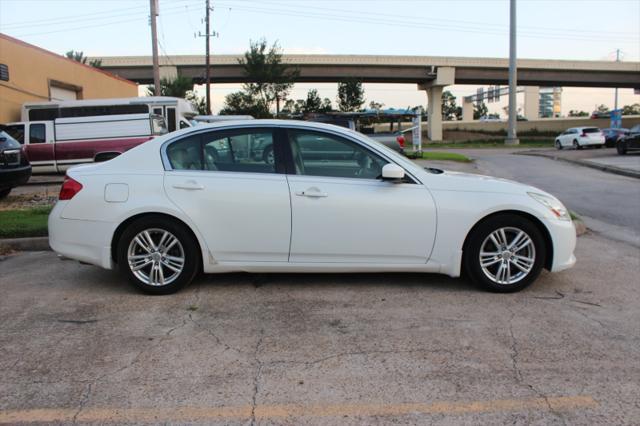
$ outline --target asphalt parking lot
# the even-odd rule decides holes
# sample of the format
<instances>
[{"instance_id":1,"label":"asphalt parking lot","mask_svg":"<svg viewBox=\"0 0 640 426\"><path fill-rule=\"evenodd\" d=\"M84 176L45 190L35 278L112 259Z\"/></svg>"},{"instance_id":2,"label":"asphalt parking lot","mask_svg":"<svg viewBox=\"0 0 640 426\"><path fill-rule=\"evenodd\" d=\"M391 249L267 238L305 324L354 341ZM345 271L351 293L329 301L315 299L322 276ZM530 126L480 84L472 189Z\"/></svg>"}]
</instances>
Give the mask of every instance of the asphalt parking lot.
<instances>
[{"instance_id":1,"label":"asphalt parking lot","mask_svg":"<svg viewBox=\"0 0 640 426\"><path fill-rule=\"evenodd\" d=\"M0 258L0 424L474 424L637 424L640 417L640 245L637 241L637 222L629 212L639 206L637 180L537 157L515 156L504 150L469 150L476 163L427 163L450 169L491 174L530 183L557 194L595 230L578 238L576 268L556 274L544 273L533 286L517 294L501 295L478 291L465 280L427 274L232 274L201 277L186 290L166 298L140 295L115 272L60 259L50 252L17 253Z\"/></svg>"},{"instance_id":2,"label":"asphalt parking lot","mask_svg":"<svg viewBox=\"0 0 640 426\"><path fill-rule=\"evenodd\" d=\"M165 422L172 424L480 424L636 424L640 416L640 297L637 290L640 261L637 248L589 234L579 238L576 268L557 274L544 273L532 287L518 294L502 295L481 292L462 280L435 275L401 274L313 275L261 275L235 274L201 277L194 285L171 297L154 297L137 294L117 273L58 259L49 251L7 256L0 261L2 298L0 306L0 423L70 423L131 424Z\"/></svg>"}]
</instances>

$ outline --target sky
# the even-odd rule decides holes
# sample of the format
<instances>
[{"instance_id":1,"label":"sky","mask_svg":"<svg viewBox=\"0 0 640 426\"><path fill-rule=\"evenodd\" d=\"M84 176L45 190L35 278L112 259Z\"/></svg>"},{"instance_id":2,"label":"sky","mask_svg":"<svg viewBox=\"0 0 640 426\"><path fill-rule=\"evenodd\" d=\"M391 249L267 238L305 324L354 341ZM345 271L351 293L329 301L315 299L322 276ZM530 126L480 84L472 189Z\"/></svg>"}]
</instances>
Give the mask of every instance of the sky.
<instances>
[{"instance_id":1,"label":"sky","mask_svg":"<svg viewBox=\"0 0 640 426\"><path fill-rule=\"evenodd\" d=\"M482 57L508 57L509 0L210 0L213 7L211 26L219 35L212 39L212 53L229 54L245 52L250 41L265 37L269 43L277 41L286 53L329 54L418 55ZM0 0L0 32L61 54L71 49L82 51L88 56L150 55L149 0ZM620 48L622 61L640 61L640 0L518 0L518 58L597 60L615 60L616 50ZM204 54L204 38L196 35L205 32L204 24L205 0L159 0L159 33L160 55ZM365 84L365 97L389 107L402 107L426 104L426 95L413 85ZM564 88L562 105L564 115L571 109L592 110L601 102L613 108L613 89ZM317 88L321 96L336 100L336 84L297 84L291 98L304 98L309 88ZM212 90L213 110L219 109L226 94L239 89L241 85L214 85ZM640 95L634 95L632 89L619 89L619 105L640 102ZM458 97L476 93L476 86L457 86L448 88ZM488 104L490 112L501 112L504 102Z\"/></svg>"}]
</instances>

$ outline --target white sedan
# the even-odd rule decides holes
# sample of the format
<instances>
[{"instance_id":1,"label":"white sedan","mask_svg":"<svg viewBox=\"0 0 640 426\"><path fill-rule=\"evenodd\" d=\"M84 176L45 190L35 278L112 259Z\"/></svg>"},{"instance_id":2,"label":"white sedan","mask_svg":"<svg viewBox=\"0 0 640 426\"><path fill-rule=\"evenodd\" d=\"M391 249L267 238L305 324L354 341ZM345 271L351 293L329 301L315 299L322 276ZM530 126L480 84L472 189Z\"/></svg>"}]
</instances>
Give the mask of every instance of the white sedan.
<instances>
[{"instance_id":1,"label":"white sedan","mask_svg":"<svg viewBox=\"0 0 640 426\"><path fill-rule=\"evenodd\" d=\"M384 271L442 273L457 278L463 269L473 281L492 291L505 292L518 291L534 281L543 268L558 272L574 265L575 228L567 210L557 198L534 187L500 179L424 168L360 133L330 125L297 121L257 120L198 126L177 131L149 141L109 161L70 169L49 219L50 246L61 255L109 269L117 267L139 288L154 295L172 293L188 284L197 273L250 272L365 272ZM273 143L275 160L272 164L258 160L252 151L267 143Z\"/></svg>"},{"instance_id":2,"label":"white sedan","mask_svg":"<svg viewBox=\"0 0 640 426\"><path fill-rule=\"evenodd\" d=\"M560 150L567 147L572 147L575 149L581 149L584 147L591 147L602 148L605 144L605 136L599 128L593 127L577 127L568 129L556 137L555 144L556 149Z\"/></svg>"}]
</instances>

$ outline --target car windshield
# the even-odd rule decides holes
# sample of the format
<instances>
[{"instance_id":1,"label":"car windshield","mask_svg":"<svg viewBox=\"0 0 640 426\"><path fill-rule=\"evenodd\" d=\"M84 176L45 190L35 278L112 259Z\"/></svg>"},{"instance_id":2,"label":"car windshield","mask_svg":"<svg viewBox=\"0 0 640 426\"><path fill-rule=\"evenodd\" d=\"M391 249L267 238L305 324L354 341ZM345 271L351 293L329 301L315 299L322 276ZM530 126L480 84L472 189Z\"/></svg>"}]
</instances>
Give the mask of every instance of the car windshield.
<instances>
[{"instance_id":1,"label":"car windshield","mask_svg":"<svg viewBox=\"0 0 640 426\"><path fill-rule=\"evenodd\" d=\"M7 133L4 131L0 131L0 150L20 148L20 144L13 138Z\"/></svg>"}]
</instances>

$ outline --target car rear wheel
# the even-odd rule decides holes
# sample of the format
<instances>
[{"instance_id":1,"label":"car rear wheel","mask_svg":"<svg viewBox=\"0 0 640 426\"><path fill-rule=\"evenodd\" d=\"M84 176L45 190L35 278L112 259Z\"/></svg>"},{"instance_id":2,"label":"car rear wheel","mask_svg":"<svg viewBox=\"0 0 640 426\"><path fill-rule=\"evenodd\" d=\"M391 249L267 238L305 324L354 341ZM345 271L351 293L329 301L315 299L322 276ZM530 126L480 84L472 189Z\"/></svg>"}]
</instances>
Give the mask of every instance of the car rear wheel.
<instances>
[{"instance_id":1,"label":"car rear wheel","mask_svg":"<svg viewBox=\"0 0 640 426\"><path fill-rule=\"evenodd\" d=\"M122 271L133 284L144 292L151 294L169 294L177 291L190 283L199 269L200 259L198 245L191 233L183 225L160 216L148 216L139 219L130 224L123 232L118 245L118 263Z\"/></svg>"},{"instance_id":2,"label":"car rear wheel","mask_svg":"<svg viewBox=\"0 0 640 426\"><path fill-rule=\"evenodd\" d=\"M508 214L490 217L475 227L470 234L464 249L464 264L465 270L473 282L491 291L507 293L518 291L528 286L538 277L544 264L546 253L544 239L540 231L532 221L521 216Z\"/></svg>"},{"instance_id":3,"label":"car rear wheel","mask_svg":"<svg viewBox=\"0 0 640 426\"><path fill-rule=\"evenodd\" d=\"M573 148L577 150L583 149L582 148L582 147L577 140L574 140L573 143Z\"/></svg>"},{"instance_id":4,"label":"car rear wheel","mask_svg":"<svg viewBox=\"0 0 640 426\"><path fill-rule=\"evenodd\" d=\"M624 155L627 153L627 149L626 144L624 141L619 141L616 145L616 149L618 154L620 155Z\"/></svg>"},{"instance_id":5,"label":"car rear wheel","mask_svg":"<svg viewBox=\"0 0 640 426\"><path fill-rule=\"evenodd\" d=\"M556 140L555 142L555 146L557 150L562 150L562 145L559 140Z\"/></svg>"}]
</instances>

